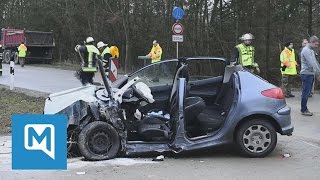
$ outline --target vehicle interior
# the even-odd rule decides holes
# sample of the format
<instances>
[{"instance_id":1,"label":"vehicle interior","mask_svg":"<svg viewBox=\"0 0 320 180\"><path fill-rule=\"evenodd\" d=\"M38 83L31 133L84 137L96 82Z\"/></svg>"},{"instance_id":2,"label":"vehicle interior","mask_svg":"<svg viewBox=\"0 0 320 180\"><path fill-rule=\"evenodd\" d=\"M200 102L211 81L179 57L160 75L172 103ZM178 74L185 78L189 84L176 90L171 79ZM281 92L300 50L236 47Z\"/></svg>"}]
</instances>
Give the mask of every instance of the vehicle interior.
<instances>
[{"instance_id":1,"label":"vehicle interior","mask_svg":"<svg viewBox=\"0 0 320 180\"><path fill-rule=\"evenodd\" d=\"M223 124L229 112L235 96L235 88L233 71L227 68L224 61L212 59L208 60L198 59L179 59L179 62L175 62L177 64L172 84L168 84L152 86L150 88L154 97L155 102L139 108L139 109L144 116L140 122L136 126L138 136L132 140L155 141L163 141L170 140L174 133L174 120L178 110L177 107L177 100L178 78L185 78L187 82L186 98L184 106L185 128L187 135L190 139L202 136L213 134L218 131ZM169 119L149 112L156 112L161 111L168 114L170 118ZM207 71L216 71L205 74L205 69L202 68L201 63L208 67ZM209 62L212 63L208 65L203 62Z\"/></svg>"}]
</instances>

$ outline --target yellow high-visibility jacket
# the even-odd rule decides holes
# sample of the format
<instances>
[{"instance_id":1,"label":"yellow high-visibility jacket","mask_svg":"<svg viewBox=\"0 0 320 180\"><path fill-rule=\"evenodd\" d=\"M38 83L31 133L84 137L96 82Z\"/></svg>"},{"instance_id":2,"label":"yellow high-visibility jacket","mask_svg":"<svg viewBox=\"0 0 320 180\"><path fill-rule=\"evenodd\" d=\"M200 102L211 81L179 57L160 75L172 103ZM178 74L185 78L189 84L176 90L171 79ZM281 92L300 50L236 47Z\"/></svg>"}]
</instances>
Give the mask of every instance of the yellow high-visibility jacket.
<instances>
[{"instance_id":1,"label":"yellow high-visibility jacket","mask_svg":"<svg viewBox=\"0 0 320 180\"><path fill-rule=\"evenodd\" d=\"M281 52L280 57L281 67L286 66L285 71L282 71L281 69L281 73L285 75L296 75L297 73L297 67L296 69L297 64L294 50L293 48L291 52L286 46L285 49Z\"/></svg>"},{"instance_id":2,"label":"yellow high-visibility jacket","mask_svg":"<svg viewBox=\"0 0 320 180\"><path fill-rule=\"evenodd\" d=\"M20 44L19 48L18 46L18 50L19 54L18 52L18 57L22 57L22 58L26 57L27 53L27 46L26 48L25 44Z\"/></svg>"},{"instance_id":3,"label":"yellow high-visibility jacket","mask_svg":"<svg viewBox=\"0 0 320 180\"><path fill-rule=\"evenodd\" d=\"M162 53L162 49L159 44L157 46L153 46L150 52L147 56L151 57L152 58L152 62L150 63L155 63L160 61L161 59Z\"/></svg>"},{"instance_id":4,"label":"yellow high-visibility jacket","mask_svg":"<svg viewBox=\"0 0 320 180\"><path fill-rule=\"evenodd\" d=\"M243 43L240 44L235 47L238 49L239 53L239 63L243 66L250 66L257 67L258 65L254 60L254 56L255 50L253 46L248 46Z\"/></svg>"}]
</instances>

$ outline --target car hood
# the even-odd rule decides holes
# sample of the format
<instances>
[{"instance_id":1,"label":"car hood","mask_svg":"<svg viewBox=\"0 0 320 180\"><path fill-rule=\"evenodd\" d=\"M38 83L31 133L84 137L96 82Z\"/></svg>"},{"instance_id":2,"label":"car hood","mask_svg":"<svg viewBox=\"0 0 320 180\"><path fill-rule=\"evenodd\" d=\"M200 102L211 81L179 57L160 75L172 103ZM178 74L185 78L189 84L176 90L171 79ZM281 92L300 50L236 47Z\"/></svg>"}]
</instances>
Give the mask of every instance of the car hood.
<instances>
[{"instance_id":1,"label":"car hood","mask_svg":"<svg viewBox=\"0 0 320 180\"><path fill-rule=\"evenodd\" d=\"M44 113L45 114L55 114L60 112L64 109L76 102L78 101L82 101L90 103L96 101L95 92L97 88L96 86L92 85L88 85L86 86L80 87L56 93L53 93L49 95L45 102Z\"/></svg>"}]
</instances>

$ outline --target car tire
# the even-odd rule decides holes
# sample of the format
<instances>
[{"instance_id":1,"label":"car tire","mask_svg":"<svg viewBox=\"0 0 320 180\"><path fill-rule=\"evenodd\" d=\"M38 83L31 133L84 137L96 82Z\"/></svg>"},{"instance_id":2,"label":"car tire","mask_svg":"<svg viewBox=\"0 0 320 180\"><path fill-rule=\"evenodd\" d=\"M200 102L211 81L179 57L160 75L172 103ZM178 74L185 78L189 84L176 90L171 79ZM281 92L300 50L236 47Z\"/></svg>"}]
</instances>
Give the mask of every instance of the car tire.
<instances>
[{"instance_id":1,"label":"car tire","mask_svg":"<svg viewBox=\"0 0 320 180\"><path fill-rule=\"evenodd\" d=\"M12 53L16 53L14 55L14 63L16 64L20 64L19 60L18 53L14 52Z\"/></svg>"},{"instance_id":2,"label":"car tire","mask_svg":"<svg viewBox=\"0 0 320 180\"><path fill-rule=\"evenodd\" d=\"M240 151L240 152L243 156L255 158L261 158L266 156L272 152L276 146L277 142L277 134L275 129L269 120L259 119L254 119L246 122L241 125L240 126L237 130L235 139Z\"/></svg>"},{"instance_id":3,"label":"car tire","mask_svg":"<svg viewBox=\"0 0 320 180\"><path fill-rule=\"evenodd\" d=\"M9 50L5 50L3 54L3 62L9 64L7 63L11 63L10 62L11 51Z\"/></svg>"},{"instance_id":4,"label":"car tire","mask_svg":"<svg viewBox=\"0 0 320 180\"><path fill-rule=\"evenodd\" d=\"M85 159L93 161L101 160L105 160L114 158L117 154L120 146L120 139L118 134L114 127L107 123L102 121L94 121L85 126L80 133L78 139L78 145L81 155L85 157Z\"/></svg>"}]
</instances>

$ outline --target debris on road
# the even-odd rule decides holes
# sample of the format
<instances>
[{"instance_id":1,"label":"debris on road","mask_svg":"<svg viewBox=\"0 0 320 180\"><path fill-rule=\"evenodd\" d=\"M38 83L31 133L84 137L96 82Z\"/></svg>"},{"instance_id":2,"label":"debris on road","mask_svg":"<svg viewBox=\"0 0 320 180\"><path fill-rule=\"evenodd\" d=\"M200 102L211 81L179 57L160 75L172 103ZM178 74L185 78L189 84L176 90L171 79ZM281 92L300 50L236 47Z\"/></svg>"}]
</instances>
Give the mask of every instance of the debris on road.
<instances>
[{"instance_id":1,"label":"debris on road","mask_svg":"<svg viewBox=\"0 0 320 180\"><path fill-rule=\"evenodd\" d=\"M284 159L285 158L288 158L292 156L288 153L287 153L283 154Z\"/></svg>"},{"instance_id":2,"label":"debris on road","mask_svg":"<svg viewBox=\"0 0 320 180\"><path fill-rule=\"evenodd\" d=\"M160 155L155 158L151 160L153 161L163 161L164 160L164 156L162 155Z\"/></svg>"},{"instance_id":3,"label":"debris on road","mask_svg":"<svg viewBox=\"0 0 320 180\"><path fill-rule=\"evenodd\" d=\"M76 172L77 175L85 175L87 173L85 172Z\"/></svg>"}]
</instances>

